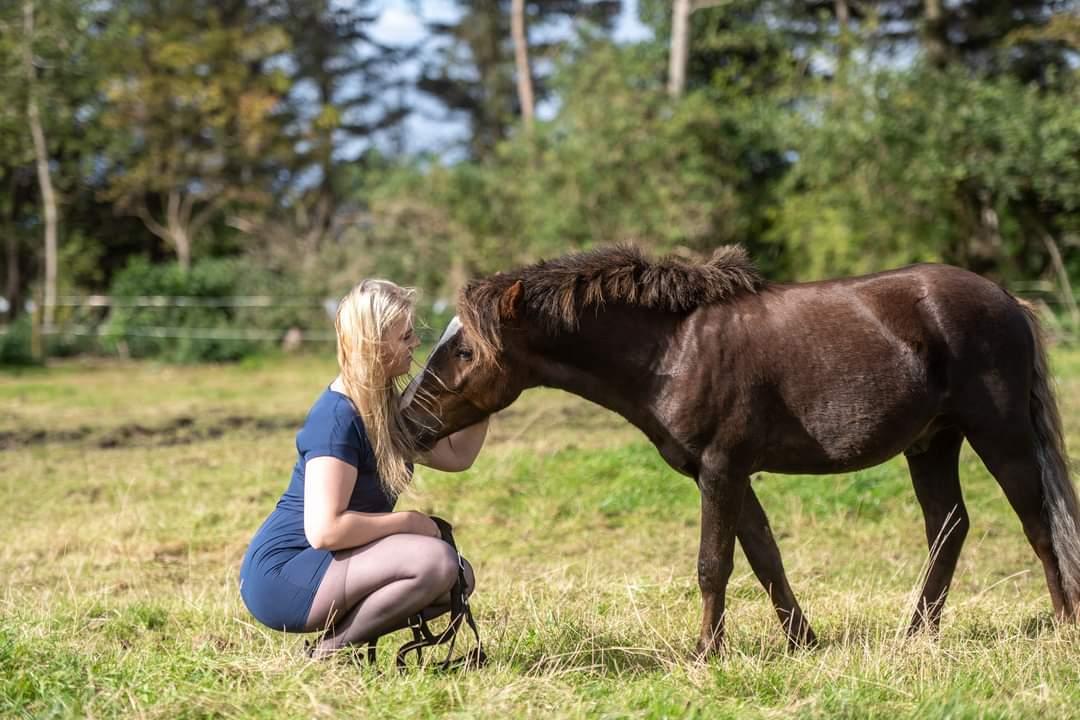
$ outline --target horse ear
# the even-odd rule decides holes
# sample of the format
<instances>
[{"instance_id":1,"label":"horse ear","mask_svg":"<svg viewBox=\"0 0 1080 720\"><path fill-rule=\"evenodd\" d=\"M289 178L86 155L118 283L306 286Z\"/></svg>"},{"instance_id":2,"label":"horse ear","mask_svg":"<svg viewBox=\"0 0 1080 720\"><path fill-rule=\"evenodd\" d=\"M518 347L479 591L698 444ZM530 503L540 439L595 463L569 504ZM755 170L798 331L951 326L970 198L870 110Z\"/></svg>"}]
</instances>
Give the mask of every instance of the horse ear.
<instances>
[{"instance_id":1,"label":"horse ear","mask_svg":"<svg viewBox=\"0 0 1080 720\"><path fill-rule=\"evenodd\" d=\"M521 280L517 280L514 284L504 291L500 299L500 317L505 320L516 320L518 316L523 293L523 285Z\"/></svg>"}]
</instances>

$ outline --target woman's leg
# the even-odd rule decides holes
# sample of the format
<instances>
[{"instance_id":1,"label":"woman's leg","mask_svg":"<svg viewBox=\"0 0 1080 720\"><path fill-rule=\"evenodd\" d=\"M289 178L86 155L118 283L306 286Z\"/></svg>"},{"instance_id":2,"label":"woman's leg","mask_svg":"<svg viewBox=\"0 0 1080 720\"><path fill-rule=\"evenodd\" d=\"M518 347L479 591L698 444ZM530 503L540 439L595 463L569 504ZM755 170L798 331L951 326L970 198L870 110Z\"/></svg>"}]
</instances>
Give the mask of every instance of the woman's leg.
<instances>
[{"instance_id":1,"label":"woman's leg","mask_svg":"<svg viewBox=\"0 0 1080 720\"><path fill-rule=\"evenodd\" d=\"M430 605L421 611L421 615L427 620L433 619L445 613L450 611L450 595L449 592L438 598ZM464 572L465 576L465 596L470 598L475 587L475 578L473 570L470 563L463 558L465 568Z\"/></svg>"},{"instance_id":2,"label":"woman's leg","mask_svg":"<svg viewBox=\"0 0 1080 720\"><path fill-rule=\"evenodd\" d=\"M317 590L308 619L308 631L327 629L315 648L315 657L345 646L364 642L406 625L407 618L441 600L446 601L448 592L455 582L458 574L457 556L451 547L439 539L413 534L395 534L361 547L336 552Z\"/></svg>"}]
</instances>

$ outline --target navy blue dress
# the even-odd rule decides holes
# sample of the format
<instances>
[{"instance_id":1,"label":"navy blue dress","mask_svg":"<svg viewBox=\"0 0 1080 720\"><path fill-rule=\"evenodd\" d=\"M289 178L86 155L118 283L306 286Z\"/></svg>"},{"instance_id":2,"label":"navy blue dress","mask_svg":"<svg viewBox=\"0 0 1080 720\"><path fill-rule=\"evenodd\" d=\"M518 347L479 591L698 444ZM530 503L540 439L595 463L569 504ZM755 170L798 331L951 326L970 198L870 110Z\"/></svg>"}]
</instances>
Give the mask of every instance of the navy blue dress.
<instances>
[{"instance_id":1,"label":"navy blue dress","mask_svg":"<svg viewBox=\"0 0 1080 720\"><path fill-rule=\"evenodd\" d=\"M304 530L304 477L306 461L316 457L329 456L337 458L357 468L358 476L347 510L362 512L390 512L397 500L384 490L377 474L375 458L360 417L347 396L327 388L316 400L296 438L298 456L289 485L272 512L255 534L244 557L240 573L240 591L245 604L257 620L271 628L294 632L303 632L315 594L332 558L332 551L314 549L307 540Z\"/></svg>"}]
</instances>

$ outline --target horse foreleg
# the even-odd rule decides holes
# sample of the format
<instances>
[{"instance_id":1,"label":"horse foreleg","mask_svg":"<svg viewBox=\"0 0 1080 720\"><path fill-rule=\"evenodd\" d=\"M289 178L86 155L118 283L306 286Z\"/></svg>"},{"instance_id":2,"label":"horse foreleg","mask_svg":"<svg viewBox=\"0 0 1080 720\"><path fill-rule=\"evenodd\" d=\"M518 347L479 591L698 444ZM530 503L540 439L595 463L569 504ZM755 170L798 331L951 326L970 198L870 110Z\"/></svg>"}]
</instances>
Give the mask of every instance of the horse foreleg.
<instances>
[{"instance_id":1,"label":"horse foreleg","mask_svg":"<svg viewBox=\"0 0 1080 720\"><path fill-rule=\"evenodd\" d=\"M912 636L925 627L933 631L938 629L942 612L969 526L969 520L960 489L958 462L963 437L957 430L947 429L939 432L921 447L909 449L906 454L914 489L923 512L925 532L930 555L927 572L918 604L908 629L908 634Z\"/></svg>"},{"instance_id":2,"label":"horse foreleg","mask_svg":"<svg viewBox=\"0 0 1080 720\"><path fill-rule=\"evenodd\" d=\"M774 606L788 640L789 648L794 649L817 644L816 636L801 609L788 582L779 550L770 528L766 514L752 487L748 486L737 525L737 536L750 565Z\"/></svg>"},{"instance_id":3,"label":"horse foreleg","mask_svg":"<svg viewBox=\"0 0 1080 720\"><path fill-rule=\"evenodd\" d=\"M749 477L744 475L734 476L721 473L709 475L702 473L698 482L701 492L701 537L698 562L699 585L703 599L703 619L696 651L700 658L716 654L722 648L726 587L733 568L733 558L736 530L745 492L749 485Z\"/></svg>"}]
</instances>

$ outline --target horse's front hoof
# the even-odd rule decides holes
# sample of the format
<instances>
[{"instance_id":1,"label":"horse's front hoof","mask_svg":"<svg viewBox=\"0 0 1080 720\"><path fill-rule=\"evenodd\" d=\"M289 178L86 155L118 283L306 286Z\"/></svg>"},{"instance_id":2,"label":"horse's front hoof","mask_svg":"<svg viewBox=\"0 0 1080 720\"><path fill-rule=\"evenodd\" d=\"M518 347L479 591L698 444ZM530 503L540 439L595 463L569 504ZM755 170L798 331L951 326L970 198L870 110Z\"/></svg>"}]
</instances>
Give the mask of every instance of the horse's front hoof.
<instances>
[{"instance_id":1,"label":"horse's front hoof","mask_svg":"<svg viewBox=\"0 0 1080 720\"><path fill-rule=\"evenodd\" d=\"M693 653L692 658L695 662L703 663L716 658L722 654L722 642L718 641L711 641L699 640Z\"/></svg>"}]
</instances>

